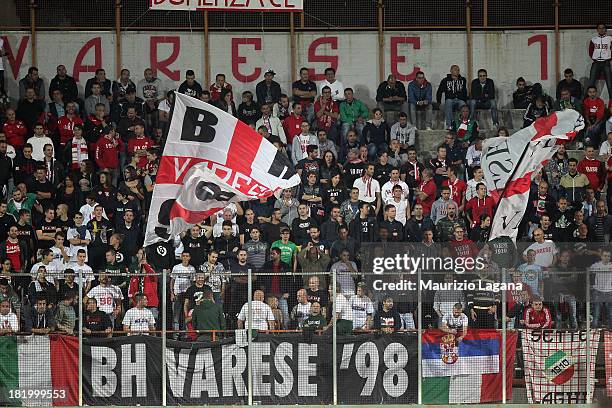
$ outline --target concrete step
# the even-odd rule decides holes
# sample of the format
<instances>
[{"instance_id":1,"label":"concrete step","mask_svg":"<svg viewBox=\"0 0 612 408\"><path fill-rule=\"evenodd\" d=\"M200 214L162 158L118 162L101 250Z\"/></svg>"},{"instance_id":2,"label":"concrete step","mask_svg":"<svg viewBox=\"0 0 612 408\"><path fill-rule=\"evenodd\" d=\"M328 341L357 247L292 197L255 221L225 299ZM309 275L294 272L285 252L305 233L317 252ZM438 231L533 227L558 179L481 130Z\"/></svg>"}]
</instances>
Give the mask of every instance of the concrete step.
<instances>
[{"instance_id":1,"label":"concrete step","mask_svg":"<svg viewBox=\"0 0 612 408\"><path fill-rule=\"evenodd\" d=\"M500 109L498 113L500 124L498 125L511 129L519 129L522 127L523 121L524 110L514 109ZM477 110L476 117L480 129L485 130L497 130L493 125L490 110ZM445 130L444 115L444 110L434 110L432 116L432 128L435 130ZM420 110L417 114L417 127L421 129L425 129L425 112ZM395 118L388 118L392 121Z\"/></svg>"},{"instance_id":2,"label":"concrete step","mask_svg":"<svg viewBox=\"0 0 612 408\"><path fill-rule=\"evenodd\" d=\"M418 130L416 134L416 143L417 151L435 151L440 144L444 142L444 138L447 132L446 130L433 130L429 131L425 130ZM497 136L497 129L491 129L482 129L479 131L479 135L484 138L489 138ZM509 129L509 133L512 134L520 129Z\"/></svg>"}]
</instances>

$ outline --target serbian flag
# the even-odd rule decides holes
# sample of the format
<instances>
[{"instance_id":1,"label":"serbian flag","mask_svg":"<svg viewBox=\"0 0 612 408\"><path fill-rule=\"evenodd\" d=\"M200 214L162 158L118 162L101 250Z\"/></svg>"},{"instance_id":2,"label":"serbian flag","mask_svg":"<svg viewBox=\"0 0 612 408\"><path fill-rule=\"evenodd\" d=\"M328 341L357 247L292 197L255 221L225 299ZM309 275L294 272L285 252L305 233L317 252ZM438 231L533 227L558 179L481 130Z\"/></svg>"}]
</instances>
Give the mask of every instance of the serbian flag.
<instances>
[{"instance_id":1,"label":"serbian flag","mask_svg":"<svg viewBox=\"0 0 612 408\"><path fill-rule=\"evenodd\" d=\"M484 329L470 329L465 337L459 343L453 334L445 333L439 330L427 330L423 333L422 342L422 404L451 404L482 403L498 401L502 401L502 387L504 382L502 376L502 336L500 331ZM507 400L511 400L512 394L512 382L517 336L517 332L508 332L506 338L506 383Z\"/></svg>"},{"instance_id":2,"label":"serbian flag","mask_svg":"<svg viewBox=\"0 0 612 408\"><path fill-rule=\"evenodd\" d=\"M287 156L253 129L227 113L207 103L176 92L167 139L157 175L148 219L144 246L167 240L222 209L230 202L249 200L267 197L299 184L300 180ZM203 170L210 169L210 174Z\"/></svg>"},{"instance_id":3,"label":"serbian flag","mask_svg":"<svg viewBox=\"0 0 612 408\"><path fill-rule=\"evenodd\" d=\"M78 406L78 337L53 334L45 336L34 335L26 336L0 336L0 405L9 406Z\"/></svg>"},{"instance_id":4,"label":"serbian flag","mask_svg":"<svg viewBox=\"0 0 612 408\"><path fill-rule=\"evenodd\" d=\"M559 145L572 141L578 132L584 128L584 119L579 113L573 110L564 110L536 120L531 126L521 130L507 138L500 137L489 139L484 142L481 165L489 195L497 202L497 208L492 223L490 240L504 236L516 240L519 225L524 215L527 206L531 181L543 167L554 155L558 149Z\"/></svg>"}]
</instances>

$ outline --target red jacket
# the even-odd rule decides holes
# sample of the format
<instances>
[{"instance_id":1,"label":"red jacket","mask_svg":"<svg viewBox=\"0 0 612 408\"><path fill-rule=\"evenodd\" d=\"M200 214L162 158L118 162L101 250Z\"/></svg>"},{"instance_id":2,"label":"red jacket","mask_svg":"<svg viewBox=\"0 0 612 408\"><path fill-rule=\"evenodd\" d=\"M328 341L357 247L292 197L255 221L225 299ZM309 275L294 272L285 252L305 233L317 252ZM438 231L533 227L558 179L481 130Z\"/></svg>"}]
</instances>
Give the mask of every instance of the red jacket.
<instances>
[{"instance_id":1,"label":"red jacket","mask_svg":"<svg viewBox=\"0 0 612 408\"><path fill-rule=\"evenodd\" d=\"M3 126L3 131L5 134L7 143L13 146L17 150L21 150L25 143L28 130L26 126L21 120L16 120L12 123L6 122Z\"/></svg>"},{"instance_id":2,"label":"red jacket","mask_svg":"<svg viewBox=\"0 0 612 408\"><path fill-rule=\"evenodd\" d=\"M124 149L124 143L120 138L114 139L109 139L103 136L96 142L95 155L95 160L98 166L101 168L115 169L119 167L119 152Z\"/></svg>"},{"instance_id":3,"label":"red jacket","mask_svg":"<svg viewBox=\"0 0 612 408\"><path fill-rule=\"evenodd\" d=\"M525 325L527 328L536 329L540 328L545 329L552 328L553 323L551 314L549 309L544 305L542 309L539 313L531 306L527 307L525 310L524 315Z\"/></svg>"},{"instance_id":4,"label":"red jacket","mask_svg":"<svg viewBox=\"0 0 612 408\"><path fill-rule=\"evenodd\" d=\"M593 122L598 121L603 121L605 113L605 105L603 100L598 97L593 100L593 99L586 97L583 102L583 111L585 118L589 119ZM592 119L595 118L595 120Z\"/></svg>"},{"instance_id":5,"label":"red jacket","mask_svg":"<svg viewBox=\"0 0 612 408\"><path fill-rule=\"evenodd\" d=\"M134 304L133 296L138 293L142 293L147 296L148 303L148 307L159 307L159 301L157 291L158 278L150 264L143 264L144 272L148 275L140 276L133 276L130 280L128 291L128 298L131 299L131 304Z\"/></svg>"},{"instance_id":6,"label":"red jacket","mask_svg":"<svg viewBox=\"0 0 612 408\"><path fill-rule=\"evenodd\" d=\"M82 125L84 124L82 120L79 116L75 114L75 116L71 119L65 115L59 118L58 123L58 129L60 137L60 144L63 146L74 137L73 131L74 125Z\"/></svg>"},{"instance_id":7,"label":"red jacket","mask_svg":"<svg viewBox=\"0 0 612 408\"><path fill-rule=\"evenodd\" d=\"M301 134L301 124L304 118L301 114L297 119L293 114L286 118L283 122L283 127L287 138L287 142L290 147L293 142L294 137Z\"/></svg>"},{"instance_id":8,"label":"red jacket","mask_svg":"<svg viewBox=\"0 0 612 408\"><path fill-rule=\"evenodd\" d=\"M596 191L600 190L604 185L606 180L607 172L604 164L600 161L596 159L591 160L585 157L578 164L577 169L579 173L585 174L589 181L590 186Z\"/></svg>"},{"instance_id":9,"label":"red jacket","mask_svg":"<svg viewBox=\"0 0 612 408\"><path fill-rule=\"evenodd\" d=\"M131 138L128 142L128 152L130 155L134 155L135 150L146 150L154 146L154 142L145 135L141 140L136 137ZM142 155L137 161L138 167L143 168L147 165L147 159L146 155Z\"/></svg>"}]
</instances>

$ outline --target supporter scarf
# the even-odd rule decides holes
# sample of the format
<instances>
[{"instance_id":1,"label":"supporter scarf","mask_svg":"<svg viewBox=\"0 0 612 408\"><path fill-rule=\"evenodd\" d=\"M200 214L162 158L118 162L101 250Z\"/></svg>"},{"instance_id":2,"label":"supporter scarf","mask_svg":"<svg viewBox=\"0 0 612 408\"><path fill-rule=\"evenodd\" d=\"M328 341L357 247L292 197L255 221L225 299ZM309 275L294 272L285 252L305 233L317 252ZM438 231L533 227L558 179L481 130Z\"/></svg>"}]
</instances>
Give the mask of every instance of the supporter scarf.
<instances>
[{"instance_id":1,"label":"supporter scarf","mask_svg":"<svg viewBox=\"0 0 612 408\"><path fill-rule=\"evenodd\" d=\"M71 167L74 169L79 169L80 164L83 160L88 159L88 150L87 143L84 138L76 139L78 138L73 138L71 142L71 146L72 162Z\"/></svg>"}]
</instances>

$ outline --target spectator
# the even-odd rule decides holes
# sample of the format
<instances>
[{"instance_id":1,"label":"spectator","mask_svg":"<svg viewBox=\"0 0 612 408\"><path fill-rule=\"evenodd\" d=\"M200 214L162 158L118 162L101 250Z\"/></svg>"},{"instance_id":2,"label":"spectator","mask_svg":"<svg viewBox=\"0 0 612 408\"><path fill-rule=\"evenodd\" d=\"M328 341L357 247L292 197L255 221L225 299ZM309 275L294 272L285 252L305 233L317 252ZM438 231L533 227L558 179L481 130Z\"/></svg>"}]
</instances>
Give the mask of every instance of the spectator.
<instances>
[{"instance_id":1,"label":"spectator","mask_svg":"<svg viewBox=\"0 0 612 408\"><path fill-rule=\"evenodd\" d=\"M460 343L467 334L468 326L468 320L467 316L463 312L463 308L462 304L458 302L452 308L452 312L444 314L441 320L441 325L440 327L443 332L449 333L455 335L455 341Z\"/></svg>"},{"instance_id":2,"label":"spectator","mask_svg":"<svg viewBox=\"0 0 612 408\"><path fill-rule=\"evenodd\" d=\"M524 285L529 287L529 292L539 296L544 293L544 277L542 267L536 263L536 251L533 249L528 249L526 253L526 262L518 266L517 271L522 274L521 278Z\"/></svg>"},{"instance_id":3,"label":"spectator","mask_svg":"<svg viewBox=\"0 0 612 408\"><path fill-rule=\"evenodd\" d=\"M49 94L52 95L55 90L59 90L64 97L65 102L76 102L78 99L78 91L76 82L74 78L68 75L65 65L58 65L57 68L57 73L55 77L51 80L49 88Z\"/></svg>"},{"instance_id":4,"label":"spectator","mask_svg":"<svg viewBox=\"0 0 612 408\"><path fill-rule=\"evenodd\" d=\"M253 99L253 94L249 91L244 91L242 94L242 103L238 106L237 113L237 118L243 122L254 128L255 128L255 125L261 116L260 107ZM269 133L273 134L272 132ZM277 136L281 135L274 135Z\"/></svg>"},{"instance_id":5,"label":"spectator","mask_svg":"<svg viewBox=\"0 0 612 408\"><path fill-rule=\"evenodd\" d=\"M479 221L481 216L485 214L492 218L495 208L495 204L492 198L487 195L487 189L484 183L478 183L476 196L470 199L465 206L465 214L470 224L470 228L474 228Z\"/></svg>"},{"instance_id":6,"label":"spectator","mask_svg":"<svg viewBox=\"0 0 612 408\"><path fill-rule=\"evenodd\" d=\"M446 216L439 220L436 226L436 240L439 242L447 242L451 241L457 228L466 229L465 221L458 216L456 203L452 202L452 200L448 200L450 201L447 205Z\"/></svg>"},{"instance_id":7,"label":"spectator","mask_svg":"<svg viewBox=\"0 0 612 408\"><path fill-rule=\"evenodd\" d=\"M564 89L568 90L571 98L577 100L581 100L583 96L583 91L582 84L578 80L574 79L574 71L570 68L566 68L564 71L564 79L560 81L557 85L556 90L556 99L562 99L561 94Z\"/></svg>"},{"instance_id":8,"label":"spectator","mask_svg":"<svg viewBox=\"0 0 612 408\"><path fill-rule=\"evenodd\" d=\"M433 101L432 94L432 85L425 78L425 74L420 71L415 74L415 80L411 81L408 86L408 101L410 109L410 121L416 128L417 124L417 117L416 115L418 111L425 111L426 116L425 118L426 130L431 130L432 126Z\"/></svg>"},{"instance_id":9,"label":"spectator","mask_svg":"<svg viewBox=\"0 0 612 408\"><path fill-rule=\"evenodd\" d=\"M465 303L463 291L451 289L438 289L434 295L433 308L437 315L437 319L438 327L442 328L443 318L448 315L454 315L454 310L456 305L462 306L458 309L462 310ZM444 275L444 283L448 284L452 284L455 278L453 274L448 273ZM466 319L466 325L467 323L467 317Z\"/></svg>"},{"instance_id":10,"label":"spectator","mask_svg":"<svg viewBox=\"0 0 612 408\"><path fill-rule=\"evenodd\" d=\"M0 336L8 335L13 334L19 332L19 319L15 313L11 311L11 304L8 299L0 300Z\"/></svg>"},{"instance_id":11,"label":"spectator","mask_svg":"<svg viewBox=\"0 0 612 408\"><path fill-rule=\"evenodd\" d=\"M539 118L548 116L550 113L550 109L546 102L544 97L540 95L535 98L527 107L524 116L523 128L530 126L532 124Z\"/></svg>"},{"instance_id":12,"label":"spectator","mask_svg":"<svg viewBox=\"0 0 612 408\"><path fill-rule=\"evenodd\" d=\"M523 258L527 261L527 254L530 249L534 250L536 254L535 263L545 269L551 267L556 261L558 250L554 242L544 240L544 233L541 228L536 228L533 233L534 243L529 246L523 253Z\"/></svg>"},{"instance_id":13,"label":"spectator","mask_svg":"<svg viewBox=\"0 0 612 408\"><path fill-rule=\"evenodd\" d=\"M55 322L52 310L47 304L47 299L40 297L31 306L25 316L24 331L27 333L45 335L55 331Z\"/></svg>"},{"instance_id":14,"label":"spectator","mask_svg":"<svg viewBox=\"0 0 612 408\"><path fill-rule=\"evenodd\" d=\"M323 271L327 271L331 259L329 255L323 251L321 251L319 247L312 244L312 242L308 242L305 247L301 249L297 258L304 275L304 284L308 283L308 275L319 273Z\"/></svg>"},{"instance_id":15,"label":"spectator","mask_svg":"<svg viewBox=\"0 0 612 408\"><path fill-rule=\"evenodd\" d=\"M603 100L597 96L597 89L594 85L587 88L587 96L583 102L584 115L586 128L586 132L584 136L584 143L588 146L594 146L596 149L599 145L599 137L604 128L605 118L605 106Z\"/></svg>"},{"instance_id":16,"label":"spectator","mask_svg":"<svg viewBox=\"0 0 612 408\"><path fill-rule=\"evenodd\" d=\"M226 322L221 306L214 302L212 290L207 285L197 295L197 301L196 299L192 315L192 325L194 330L201 331L199 330L208 331L205 333L199 333L198 341L209 341L214 338L214 334L210 333L210 331L217 330L226 330Z\"/></svg>"},{"instance_id":17,"label":"spectator","mask_svg":"<svg viewBox=\"0 0 612 408\"><path fill-rule=\"evenodd\" d=\"M313 122L315 114L314 107L314 101L317 94L317 88L314 82L309 79L310 73L308 68L302 67L299 73L300 79L292 83L292 88L293 100L302 106L302 111L309 123Z\"/></svg>"},{"instance_id":18,"label":"spectator","mask_svg":"<svg viewBox=\"0 0 612 408\"><path fill-rule=\"evenodd\" d=\"M314 103L314 109L316 120L316 126L318 130L325 130L332 140L338 140L338 120L340 116L338 104L332 97L331 92L331 88L327 86L322 88L320 97Z\"/></svg>"},{"instance_id":19,"label":"spectator","mask_svg":"<svg viewBox=\"0 0 612 408\"><path fill-rule=\"evenodd\" d=\"M335 297L331 284L329 288L329 302L335 302L335 315L333 315L333 308L331 304L327 309L327 313L332 315L331 319L329 319L329 324L326 328L330 329L335 323L336 327L336 334L341 335L352 333L353 323L353 311L347 299L342 293L340 285L336 283L336 290Z\"/></svg>"},{"instance_id":20,"label":"spectator","mask_svg":"<svg viewBox=\"0 0 612 408\"><path fill-rule=\"evenodd\" d=\"M69 291L64 294L63 300L59 302L55 315L56 327L59 332L70 335L74 335L76 321L77 319L74 307L74 303L78 296L74 291Z\"/></svg>"},{"instance_id":21,"label":"spectator","mask_svg":"<svg viewBox=\"0 0 612 408\"><path fill-rule=\"evenodd\" d=\"M495 86L492 79L488 78L486 69L478 69L478 78L473 80L471 84L471 97L469 104L472 121L475 117L476 109L490 109L494 127L499 127L499 123L495 95Z\"/></svg>"},{"instance_id":22,"label":"spectator","mask_svg":"<svg viewBox=\"0 0 612 408\"><path fill-rule=\"evenodd\" d=\"M276 74L272 69L268 69L264 74L264 80L256 84L256 89L257 103L260 105L268 104L272 105L279 102L282 93L280 85L275 81L273 79Z\"/></svg>"},{"instance_id":23,"label":"spectator","mask_svg":"<svg viewBox=\"0 0 612 408\"><path fill-rule=\"evenodd\" d=\"M291 323L289 327L295 329L302 329L304 322L308 317L310 313L311 305L308 301L306 291L305 289L301 289L297 291L297 304L293 308L290 314Z\"/></svg>"},{"instance_id":24,"label":"spectator","mask_svg":"<svg viewBox=\"0 0 612 408\"><path fill-rule=\"evenodd\" d=\"M18 321L21 321L21 313L22 307L21 300L14 289L14 286L16 286L16 279L12 278L10 280L6 277L0 277L0 303L5 301L9 301L9 311L13 310L12 311L16 316ZM11 261L5 261L6 263Z\"/></svg>"},{"instance_id":25,"label":"spectator","mask_svg":"<svg viewBox=\"0 0 612 408\"><path fill-rule=\"evenodd\" d=\"M591 188L600 195L606 183L607 172L604 164L596 158L596 149L590 145L585 148L585 157L578 163L577 170L579 173L583 174L587 177L589 186Z\"/></svg>"},{"instance_id":26,"label":"spectator","mask_svg":"<svg viewBox=\"0 0 612 408\"><path fill-rule=\"evenodd\" d=\"M26 137L28 133L28 129L23 121L16 119L16 111L12 108L8 108L5 112L6 118L2 127L2 132L5 134L7 143L13 146L17 150L22 150L26 141Z\"/></svg>"},{"instance_id":27,"label":"spectator","mask_svg":"<svg viewBox=\"0 0 612 408\"><path fill-rule=\"evenodd\" d=\"M363 144L367 145L368 157L372 162L378 154L387 150L389 142L389 128L383 117L383 113L380 109L376 108L373 111L373 118L367 121L362 133L362 138Z\"/></svg>"},{"instance_id":28,"label":"spectator","mask_svg":"<svg viewBox=\"0 0 612 408\"><path fill-rule=\"evenodd\" d=\"M472 119L473 113L470 113L470 106L464 105L459 108L459 115L457 119L453 119L450 130L456 134L457 141L462 142L464 147L465 148L479 136L479 129L477 121Z\"/></svg>"},{"instance_id":29,"label":"spectator","mask_svg":"<svg viewBox=\"0 0 612 408\"><path fill-rule=\"evenodd\" d=\"M393 306L394 302L392 296L386 295L383 299L382 304L382 308L379 308L375 313L373 321L373 329L389 334L402 328L402 321L400 316L396 309Z\"/></svg>"},{"instance_id":30,"label":"spectator","mask_svg":"<svg viewBox=\"0 0 612 408\"><path fill-rule=\"evenodd\" d=\"M226 78L225 74L220 73L216 74L214 83L210 85L209 90L211 97L211 102L216 102L223 99L224 93L227 93L227 91L232 91L232 86L226 82ZM195 78L193 71L189 70L185 73L193 78ZM197 96L198 98L200 93L202 93L202 89L200 86L200 90ZM186 81L189 85L189 80L188 76ZM183 93L180 89L179 87L179 92ZM198 82L192 81L196 84ZM197 89L197 85L195 88Z\"/></svg>"},{"instance_id":31,"label":"spectator","mask_svg":"<svg viewBox=\"0 0 612 408\"><path fill-rule=\"evenodd\" d=\"M348 249L345 248L340 251L339 259L331 267L330 271L332 274L336 273L336 278L338 283L343 289L342 293L349 299L356 293L355 281L358 277L358 273L359 273L357 265L354 261L350 260L350 254Z\"/></svg>"},{"instance_id":32,"label":"spectator","mask_svg":"<svg viewBox=\"0 0 612 408\"><path fill-rule=\"evenodd\" d=\"M302 324L302 330L306 331L311 330L309 331L323 330L327 326L327 322L325 318L321 312L321 305L316 301L310 304L310 314L306 318Z\"/></svg>"},{"instance_id":33,"label":"spectator","mask_svg":"<svg viewBox=\"0 0 612 408\"><path fill-rule=\"evenodd\" d=\"M344 91L344 96L345 100L341 102L339 108L340 112L341 134L340 145L343 145L347 140L347 135L350 130L354 130L358 136L361 136L364 126L365 128L366 121L369 117L369 110L363 102L354 98L354 92L352 88L346 88Z\"/></svg>"},{"instance_id":34,"label":"spectator","mask_svg":"<svg viewBox=\"0 0 612 408\"><path fill-rule=\"evenodd\" d=\"M147 304L147 297L143 294L138 294L134 296L136 306L127 311L123 319L123 331L127 333L127 335L140 334L148 335L151 332L155 330L155 319L151 311L146 308Z\"/></svg>"},{"instance_id":35,"label":"spectator","mask_svg":"<svg viewBox=\"0 0 612 408\"><path fill-rule=\"evenodd\" d=\"M376 95L377 107L383 113L389 119L388 112L408 112L407 96L404 84L396 79L395 75L392 74L388 76L387 81L383 81L378 87Z\"/></svg>"},{"instance_id":36,"label":"spectator","mask_svg":"<svg viewBox=\"0 0 612 408\"><path fill-rule=\"evenodd\" d=\"M593 315L592 327L596 328L601 327L600 323L601 310L603 307L606 311L607 328L612 327L612 291L610 283L612 276L612 270L611 253L609 249L604 249L600 256L601 260L590 267L588 272L594 274L593 286L591 298L592 299Z\"/></svg>"},{"instance_id":37,"label":"spectator","mask_svg":"<svg viewBox=\"0 0 612 408\"><path fill-rule=\"evenodd\" d=\"M278 137L283 144L283 145L287 145L287 138L282 123L280 119L272 115L272 104L262 104L260 110L261 108L261 114L259 118L255 124L255 128L258 129L262 126L266 127L266 128L270 134Z\"/></svg>"},{"instance_id":38,"label":"spectator","mask_svg":"<svg viewBox=\"0 0 612 408\"><path fill-rule=\"evenodd\" d=\"M184 328L183 322L184 314L182 313L185 300L185 293L190 286L195 276L196 269L191 264L191 256L189 252L184 251L181 255L181 263L174 266L172 269L170 284L170 299L173 303L174 329L179 330Z\"/></svg>"},{"instance_id":39,"label":"spectator","mask_svg":"<svg viewBox=\"0 0 612 408\"><path fill-rule=\"evenodd\" d=\"M238 329L268 330L272 330L274 326L274 317L271 308L263 302L264 298L264 292L260 290L256 290L253 295L253 299L251 302L252 313L249 309L249 302L246 302L243 306L238 315Z\"/></svg>"},{"instance_id":40,"label":"spectator","mask_svg":"<svg viewBox=\"0 0 612 408\"><path fill-rule=\"evenodd\" d=\"M421 205L423 209L423 213L425 216L429 216L434 202L436 198L436 184L433 177L433 171L429 168L425 168L421 173L421 181L415 194L416 198L416 203Z\"/></svg>"},{"instance_id":41,"label":"spectator","mask_svg":"<svg viewBox=\"0 0 612 408\"><path fill-rule=\"evenodd\" d=\"M450 187L442 187L440 197L433 203L430 215L430 217L435 225L436 223L447 215L447 209L451 206L455 206L455 214L459 213L459 209L457 204L451 198Z\"/></svg>"},{"instance_id":42,"label":"spectator","mask_svg":"<svg viewBox=\"0 0 612 408\"><path fill-rule=\"evenodd\" d=\"M562 195L568 199L571 204L582 202L587 188L590 182L586 175L578 172L578 160L571 158L568 161L568 173L561 177L560 186Z\"/></svg>"},{"instance_id":43,"label":"spectator","mask_svg":"<svg viewBox=\"0 0 612 408\"><path fill-rule=\"evenodd\" d=\"M19 81L19 99L26 99L27 90L31 88L34 90L34 98L41 101L45 101L46 97L46 92L43 79L39 75L39 70L35 67L29 67L28 70L27 75Z\"/></svg>"},{"instance_id":44,"label":"spectator","mask_svg":"<svg viewBox=\"0 0 612 408\"><path fill-rule=\"evenodd\" d=\"M44 102L35 98L34 89L28 88L25 92L24 98L19 101L16 112L16 117L24 123L28 129L28 135L32 135L36 125L40 122L42 118L41 116L44 112ZM42 125L44 131L44 125Z\"/></svg>"},{"instance_id":45,"label":"spectator","mask_svg":"<svg viewBox=\"0 0 612 408\"><path fill-rule=\"evenodd\" d=\"M415 125L408 123L408 118L405 112L400 112L399 117L399 121L391 126L390 133L390 140L398 140L401 150L404 151L415 144L415 137L416 129Z\"/></svg>"},{"instance_id":46,"label":"spectator","mask_svg":"<svg viewBox=\"0 0 612 408\"><path fill-rule=\"evenodd\" d=\"M450 69L450 73L444 78L441 81L437 91L436 97L438 104L441 104L443 94L445 97L445 103L444 107L445 115L445 122L446 128L450 130L452 127L453 115L453 111L458 109L465 105L467 100L467 88L466 79L460 75L460 70L458 65L452 65Z\"/></svg>"},{"instance_id":47,"label":"spectator","mask_svg":"<svg viewBox=\"0 0 612 408\"><path fill-rule=\"evenodd\" d=\"M350 306L353 312L353 330L362 330L367 331L372 327L374 311L373 304L369 297L366 296L365 292L366 288L364 283L360 283L357 288L354 296L349 296ZM342 284L340 284L341 288Z\"/></svg>"},{"instance_id":48,"label":"spectator","mask_svg":"<svg viewBox=\"0 0 612 408\"><path fill-rule=\"evenodd\" d=\"M325 69L325 79L321 83L319 89L319 93L323 93L322 91L325 86L331 87L330 88L333 101L339 103L345 100L345 87L341 82L337 80L335 76L336 72L334 68L329 67Z\"/></svg>"},{"instance_id":49,"label":"spectator","mask_svg":"<svg viewBox=\"0 0 612 408\"><path fill-rule=\"evenodd\" d=\"M28 139L27 143L32 146L32 157L34 160L39 162L44 160L44 147L48 145L53 147L53 142L51 138L45 135L44 130L44 125L40 123L37 123L34 128L34 132L33 136Z\"/></svg>"},{"instance_id":50,"label":"spectator","mask_svg":"<svg viewBox=\"0 0 612 408\"><path fill-rule=\"evenodd\" d=\"M96 113L97 105L102 105L104 109L104 116L109 115L110 113L110 105L106 96L102 94L102 89L99 83L93 83L91 89L91 93L85 100L85 114L89 116L90 115L95 115Z\"/></svg>"},{"instance_id":51,"label":"spectator","mask_svg":"<svg viewBox=\"0 0 612 408\"><path fill-rule=\"evenodd\" d=\"M96 69L94 77L88 79L86 82L84 93L85 98L88 98L93 92L93 84L99 84L101 88L101 94L108 98L112 96L111 91L112 84L110 80L106 78L106 74L103 68Z\"/></svg>"},{"instance_id":52,"label":"spectator","mask_svg":"<svg viewBox=\"0 0 612 408\"><path fill-rule=\"evenodd\" d=\"M358 243L375 242L376 236L378 229L376 218L371 216L371 208L369 203L361 201L359 203L359 214L355 217L353 219L349 225L350 236Z\"/></svg>"},{"instance_id":53,"label":"spectator","mask_svg":"<svg viewBox=\"0 0 612 408\"><path fill-rule=\"evenodd\" d=\"M112 337L112 324L107 314L97 309L97 300L94 298L88 298L86 304L86 308L83 319L83 333L90 337Z\"/></svg>"},{"instance_id":54,"label":"spectator","mask_svg":"<svg viewBox=\"0 0 612 408\"><path fill-rule=\"evenodd\" d=\"M610 61L612 57L612 37L607 34L607 28L605 24L599 23L596 28L598 34L590 40L588 53L593 62L591 66L589 78L589 86L595 86L597 80L601 75L603 73L605 77L608 93L608 95L612 95L612 71L610 67Z\"/></svg>"},{"instance_id":55,"label":"spectator","mask_svg":"<svg viewBox=\"0 0 612 408\"><path fill-rule=\"evenodd\" d=\"M544 306L542 298L536 295L532 300L531 305L526 308L524 313L524 317L521 322L527 329L548 329L553 328L553 322L551 313L548 307Z\"/></svg>"},{"instance_id":56,"label":"spectator","mask_svg":"<svg viewBox=\"0 0 612 408\"><path fill-rule=\"evenodd\" d=\"M122 69L120 72L120 77L112 83L112 95L114 103L120 103L124 102L129 91L135 91L136 87L130 78L130 71L127 69Z\"/></svg>"},{"instance_id":57,"label":"spectator","mask_svg":"<svg viewBox=\"0 0 612 408\"><path fill-rule=\"evenodd\" d=\"M117 325L122 315L124 295L123 294L119 287L113 284L109 275L105 273L100 273L98 280L99 284L91 289L84 297L84 302L87 303L87 298L95 298L99 306L101 311L107 314L113 326ZM124 325L125 323L125 316L124 318Z\"/></svg>"}]
</instances>

